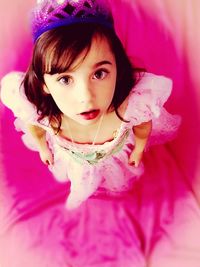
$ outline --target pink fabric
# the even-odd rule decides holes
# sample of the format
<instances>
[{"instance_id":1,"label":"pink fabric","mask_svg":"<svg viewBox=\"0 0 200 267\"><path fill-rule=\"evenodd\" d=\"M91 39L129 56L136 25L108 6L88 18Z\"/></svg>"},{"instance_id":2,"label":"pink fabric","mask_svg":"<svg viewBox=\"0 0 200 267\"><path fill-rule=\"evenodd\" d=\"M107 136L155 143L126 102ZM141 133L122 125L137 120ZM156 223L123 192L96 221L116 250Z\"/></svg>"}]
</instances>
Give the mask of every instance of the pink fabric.
<instances>
[{"instance_id":1,"label":"pink fabric","mask_svg":"<svg viewBox=\"0 0 200 267\"><path fill-rule=\"evenodd\" d=\"M21 142L19 133L16 133L13 127L13 114L0 105L1 118L0 133L1 150L0 159L1 169L0 194L0 264L4 267L67 267L71 266L76 267L138 267L142 266L155 267L200 267L200 243L199 176L200 171L199 150L199 83L199 68L200 60L198 51L200 43L199 28L200 18L198 12L200 5L198 0L189 1L153 0L149 1L131 0L116 0L113 8L117 30L134 61L139 65L144 65L150 72L166 75L174 80L174 91L167 104L168 109L172 112L181 114L183 121L178 138L169 144L154 147L145 154L144 163L146 167L145 175L137 183L133 191L129 196L118 198L93 198L80 209L67 213L63 205L65 197L65 188L54 181L49 173L40 161L37 154L26 149ZM2 75L14 69L25 70L30 53L29 48L31 44L26 16L19 15L27 12L34 1L15 0L12 5L8 2L0 3L1 22L0 55L0 71ZM119 252L118 247L124 248Z\"/></svg>"},{"instance_id":2,"label":"pink fabric","mask_svg":"<svg viewBox=\"0 0 200 267\"><path fill-rule=\"evenodd\" d=\"M129 95L127 107L124 115L124 119L130 122L122 122L113 140L100 145L76 144L76 149L73 143L60 136L56 135L49 125L48 119L44 118L42 122L38 122L38 115L35 107L28 101L24 92L24 88L21 84L24 76L23 72L12 72L4 76L1 82L1 89L0 94L3 104L11 110L17 118L14 123L17 131L23 131L22 140L27 147L34 151L38 151L35 141L26 126L27 124L37 125L45 130L48 144L54 156L54 164L49 166L49 170L52 172L55 179L60 182L70 182L70 192L66 201L66 208L73 209L78 207L90 197L97 194L100 189L106 191L106 194L120 194L125 191L129 191L134 185L134 181L138 179L143 173L143 163L136 168L132 167L127 163L134 144L134 138L132 129L133 125L138 125L148 121L152 120L152 129L147 146L149 150L151 144L162 144L173 139L177 135L177 131L180 125L181 120L180 116L170 114L163 106L171 94L172 88L172 81L166 77L148 73L144 73L137 85L133 87Z\"/></svg>"}]
</instances>

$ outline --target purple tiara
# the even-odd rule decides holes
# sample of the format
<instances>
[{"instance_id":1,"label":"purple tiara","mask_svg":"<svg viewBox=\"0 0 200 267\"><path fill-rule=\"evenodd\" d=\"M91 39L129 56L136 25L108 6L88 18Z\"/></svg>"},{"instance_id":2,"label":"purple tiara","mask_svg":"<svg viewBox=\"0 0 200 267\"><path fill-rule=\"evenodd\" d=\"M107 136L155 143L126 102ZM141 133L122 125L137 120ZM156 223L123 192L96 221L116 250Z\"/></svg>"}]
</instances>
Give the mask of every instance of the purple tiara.
<instances>
[{"instance_id":1,"label":"purple tiara","mask_svg":"<svg viewBox=\"0 0 200 267\"><path fill-rule=\"evenodd\" d=\"M109 28L113 28L113 19L109 8L106 0L43 0L36 6L32 12L32 28L34 41L36 41L41 34L51 29L58 28L56 27L78 23L94 23L101 24Z\"/></svg>"}]
</instances>

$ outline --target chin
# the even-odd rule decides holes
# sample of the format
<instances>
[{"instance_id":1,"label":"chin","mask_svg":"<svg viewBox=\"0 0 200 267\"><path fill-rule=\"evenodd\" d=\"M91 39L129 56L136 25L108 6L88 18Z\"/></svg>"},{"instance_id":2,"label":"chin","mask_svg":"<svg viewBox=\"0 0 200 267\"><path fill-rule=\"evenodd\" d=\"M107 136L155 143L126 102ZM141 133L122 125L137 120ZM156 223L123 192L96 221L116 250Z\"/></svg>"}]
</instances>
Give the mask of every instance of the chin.
<instances>
[{"instance_id":1,"label":"chin","mask_svg":"<svg viewBox=\"0 0 200 267\"><path fill-rule=\"evenodd\" d=\"M80 120L76 122L84 126L92 125L96 123L98 122L96 121L98 121L100 117L97 118L88 120L81 120L80 122Z\"/></svg>"}]
</instances>

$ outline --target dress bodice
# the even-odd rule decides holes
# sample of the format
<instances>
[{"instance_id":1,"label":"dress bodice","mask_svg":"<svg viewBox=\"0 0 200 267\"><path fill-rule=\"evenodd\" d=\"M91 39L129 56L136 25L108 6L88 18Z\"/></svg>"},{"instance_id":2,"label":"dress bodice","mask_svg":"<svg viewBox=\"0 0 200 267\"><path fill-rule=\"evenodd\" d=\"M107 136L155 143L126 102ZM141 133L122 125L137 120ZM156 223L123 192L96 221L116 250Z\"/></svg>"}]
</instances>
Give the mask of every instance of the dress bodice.
<instances>
[{"instance_id":1,"label":"dress bodice","mask_svg":"<svg viewBox=\"0 0 200 267\"><path fill-rule=\"evenodd\" d=\"M2 81L1 96L3 103L12 110L16 118L15 123L15 127L19 130L24 132L22 139L26 146L33 150L38 150L34 140L27 128L27 124L37 125L46 130L46 138L50 148L54 156L54 164L48 167L58 182L71 182L70 193L67 200L67 207L71 209L76 207L100 189L103 189L111 193L119 193L131 189L134 181L138 179L143 172L143 166L141 163L137 168L129 165L128 160L134 146L134 137L132 129L133 126L152 120L152 130L148 145L166 142L174 137L180 123L180 117L176 115L170 115L163 106L171 92L172 84L171 80L163 76L158 76L146 72L136 85L132 89L129 94L125 113L123 117L127 122L122 122L114 139L101 144L76 144L56 134L49 125L48 119L46 118L39 122L36 108L27 99L25 95L23 86L21 84L24 74L14 72L4 77Z\"/></svg>"}]
</instances>

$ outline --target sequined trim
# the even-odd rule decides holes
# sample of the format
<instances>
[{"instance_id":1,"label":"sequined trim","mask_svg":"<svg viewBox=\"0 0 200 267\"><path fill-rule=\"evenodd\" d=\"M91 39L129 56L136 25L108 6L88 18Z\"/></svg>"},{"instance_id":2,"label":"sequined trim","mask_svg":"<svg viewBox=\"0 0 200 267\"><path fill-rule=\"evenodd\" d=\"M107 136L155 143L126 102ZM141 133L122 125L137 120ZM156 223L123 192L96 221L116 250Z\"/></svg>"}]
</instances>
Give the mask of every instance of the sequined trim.
<instances>
[{"instance_id":1,"label":"sequined trim","mask_svg":"<svg viewBox=\"0 0 200 267\"><path fill-rule=\"evenodd\" d=\"M54 1L56 0L44 0L37 5L32 12L32 25L34 40L35 42L40 35L48 30L56 28L61 26L74 24L79 23L97 23L113 29L113 19L110 11L109 6L106 0L95 1L93 0L66 0L64 1L60 0Z\"/></svg>"}]
</instances>

